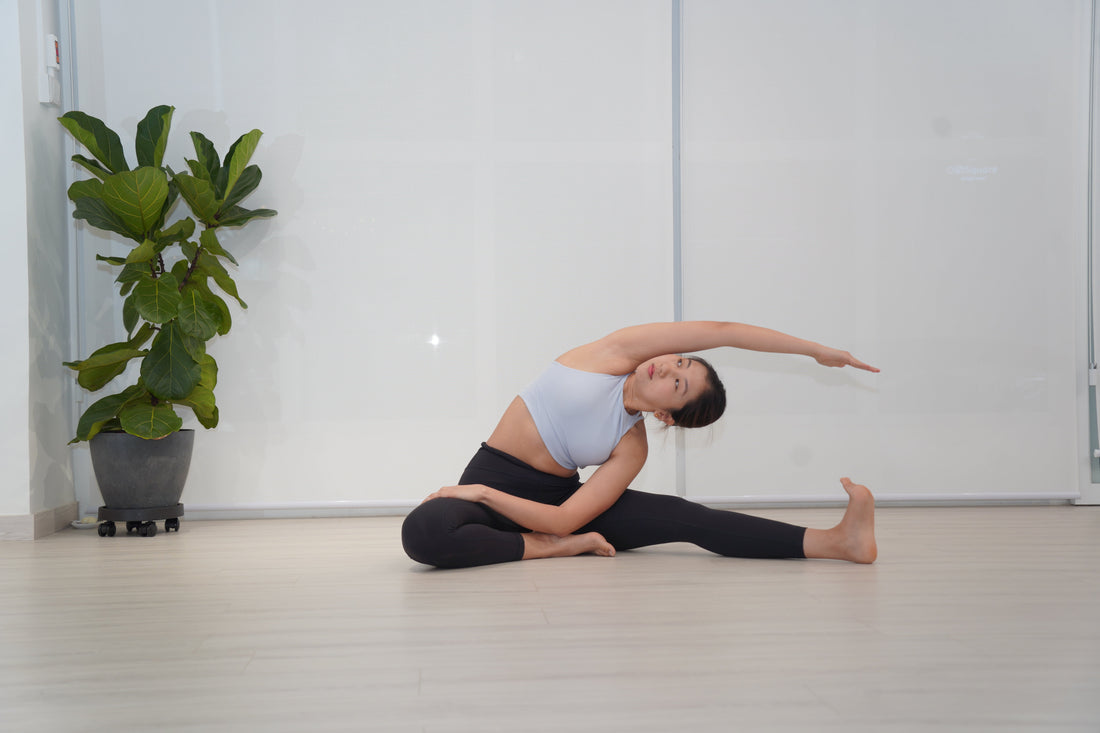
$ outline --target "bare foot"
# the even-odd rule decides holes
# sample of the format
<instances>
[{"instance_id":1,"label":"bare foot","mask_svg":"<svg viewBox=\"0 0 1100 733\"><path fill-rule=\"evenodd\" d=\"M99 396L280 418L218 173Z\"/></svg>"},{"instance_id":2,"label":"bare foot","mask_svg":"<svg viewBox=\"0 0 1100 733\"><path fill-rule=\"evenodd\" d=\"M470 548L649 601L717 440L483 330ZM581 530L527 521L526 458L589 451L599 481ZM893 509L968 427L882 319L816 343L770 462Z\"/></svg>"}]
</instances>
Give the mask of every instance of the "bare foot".
<instances>
[{"instance_id":1,"label":"bare foot","mask_svg":"<svg viewBox=\"0 0 1100 733\"><path fill-rule=\"evenodd\" d=\"M874 533L874 497L866 486L855 484L848 478L842 478L841 482L849 497L849 503L841 522L830 530L820 530L808 529L804 539L804 549L806 557L836 559L866 564L873 563L877 557L877 545Z\"/></svg>"},{"instance_id":2,"label":"bare foot","mask_svg":"<svg viewBox=\"0 0 1100 733\"><path fill-rule=\"evenodd\" d=\"M531 559L551 557L567 557L590 553L607 557L614 556L616 550L600 533L593 532L582 534L574 534L562 537L538 532L531 532L522 534L525 545L523 559Z\"/></svg>"}]
</instances>

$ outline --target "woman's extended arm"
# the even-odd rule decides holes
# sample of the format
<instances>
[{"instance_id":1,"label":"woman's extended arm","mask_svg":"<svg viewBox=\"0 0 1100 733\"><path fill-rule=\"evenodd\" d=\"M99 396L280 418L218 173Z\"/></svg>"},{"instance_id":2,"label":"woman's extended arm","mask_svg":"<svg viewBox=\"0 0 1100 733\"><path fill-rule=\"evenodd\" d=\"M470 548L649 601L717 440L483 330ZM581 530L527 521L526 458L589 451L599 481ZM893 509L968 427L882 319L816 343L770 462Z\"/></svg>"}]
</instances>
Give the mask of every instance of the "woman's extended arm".
<instances>
[{"instance_id":1,"label":"woman's extended arm","mask_svg":"<svg viewBox=\"0 0 1100 733\"><path fill-rule=\"evenodd\" d=\"M579 348L566 355L587 361L592 359L614 361L614 370L624 373L651 358L662 355L686 353L722 347L730 347L763 352L798 354L808 356L826 366L849 366L875 372L880 370L858 360L849 353L773 330L741 323L710 321L685 321L634 326L616 331L600 340Z\"/></svg>"},{"instance_id":2,"label":"woman's extended arm","mask_svg":"<svg viewBox=\"0 0 1100 733\"><path fill-rule=\"evenodd\" d=\"M520 525L534 531L560 536L571 534L593 520L615 503L639 472L646 459L647 446L643 423L638 423L623 438L609 457L575 493L559 506L541 503L517 497L480 484L445 487L429 496L425 501L441 497L452 497L482 503Z\"/></svg>"}]
</instances>

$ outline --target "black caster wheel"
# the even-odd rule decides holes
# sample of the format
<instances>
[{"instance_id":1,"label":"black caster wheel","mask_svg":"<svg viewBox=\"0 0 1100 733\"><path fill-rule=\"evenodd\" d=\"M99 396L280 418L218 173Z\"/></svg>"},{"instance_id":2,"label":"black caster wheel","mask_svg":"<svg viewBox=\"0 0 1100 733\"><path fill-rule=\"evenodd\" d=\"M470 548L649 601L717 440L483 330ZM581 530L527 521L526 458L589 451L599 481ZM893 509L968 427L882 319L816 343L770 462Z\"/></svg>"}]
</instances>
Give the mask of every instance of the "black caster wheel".
<instances>
[{"instance_id":1,"label":"black caster wheel","mask_svg":"<svg viewBox=\"0 0 1100 733\"><path fill-rule=\"evenodd\" d=\"M136 521L126 521L126 528L127 534L131 534L140 528L142 522Z\"/></svg>"},{"instance_id":2,"label":"black caster wheel","mask_svg":"<svg viewBox=\"0 0 1100 733\"><path fill-rule=\"evenodd\" d=\"M116 532L116 527L114 521L105 521L100 524L97 529L99 536L115 536Z\"/></svg>"},{"instance_id":3,"label":"black caster wheel","mask_svg":"<svg viewBox=\"0 0 1100 733\"><path fill-rule=\"evenodd\" d=\"M107 536L108 529L106 523L100 523L97 528L98 535L101 537Z\"/></svg>"},{"instance_id":4,"label":"black caster wheel","mask_svg":"<svg viewBox=\"0 0 1100 733\"><path fill-rule=\"evenodd\" d=\"M140 528L138 530L139 536L148 537L155 536L157 532L157 527L155 522L146 522L141 524Z\"/></svg>"},{"instance_id":5,"label":"black caster wheel","mask_svg":"<svg viewBox=\"0 0 1100 733\"><path fill-rule=\"evenodd\" d=\"M179 532L180 523L178 518L170 518L165 521L165 531L168 532L174 531Z\"/></svg>"}]
</instances>

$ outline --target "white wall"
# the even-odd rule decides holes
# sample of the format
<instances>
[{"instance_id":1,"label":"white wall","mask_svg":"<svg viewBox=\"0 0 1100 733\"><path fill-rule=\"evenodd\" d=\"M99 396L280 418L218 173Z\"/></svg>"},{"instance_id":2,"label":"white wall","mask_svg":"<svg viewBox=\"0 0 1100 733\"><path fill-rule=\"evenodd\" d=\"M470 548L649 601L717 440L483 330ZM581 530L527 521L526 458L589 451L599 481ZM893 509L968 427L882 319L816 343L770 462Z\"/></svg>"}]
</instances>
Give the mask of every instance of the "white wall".
<instances>
[{"instance_id":1,"label":"white wall","mask_svg":"<svg viewBox=\"0 0 1100 733\"><path fill-rule=\"evenodd\" d=\"M70 455L66 445L71 436L72 372L61 363L70 359L69 212L66 199L64 131L55 119L63 112L58 106L41 104L36 93L40 67L37 63L37 9L41 9L41 32L59 35L58 3L47 0L20 0L24 43L23 86L23 107L26 155L27 278L29 285L29 368L30 512L55 508L75 500Z\"/></svg>"},{"instance_id":2,"label":"white wall","mask_svg":"<svg viewBox=\"0 0 1100 733\"><path fill-rule=\"evenodd\" d=\"M147 108L164 102L178 107L167 159L182 162L190 129L206 132L223 152L238 134L257 126L267 133L256 156L265 182L246 204L277 208L281 215L231 236L247 311L235 315L234 333L210 347L220 364L221 427L199 435L185 501L189 507L307 502L410 502L454 478L518 389L564 349L629 323L672 318L670 2L593 2L245 2L182 5L162 0L77 3L79 106L130 136ZM753 321L851 349L885 369L881 376L823 371L803 361L730 352L714 354L730 388L731 408L721 427L687 437L687 491L695 497L837 498L836 476L850 473L887 497L1066 496L1076 492L1079 463L1079 256L1084 246L1089 3L1085 0L997 2L724 2L684 0L683 220L685 316ZM89 273L90 347L113 335L117 314L99 307L112 275L93 264L96 240L89 232L80 265ZM673 442L654 431L651 463L637 488L672 491ZM85 507L98 500L85 470L78 478Z\"/></svg>"},{"instance_id":3,"label":"white wall","mask_svg":"<svg viewBox=\"0 0 1100 733\"><path fill-rule=\"evenodd\" d=\"M141 1L76 4L81 108L129 136L148 107L165 102L177 106L167 158L182 167L189 129L204 131L223 152L239 133L258 126L266 133L254 160L264 169L264 182L246 205L275 207L278 218L248 227L226 240L242 264L236 278L250 310L237 314L230 337L210 344L219 365L220 427L199 435L185 500L189 506L302 502L414 501L454 480L516 392L560 352L629 323L671 319L671 18L666 2L314 2L191 4ZM654 459L638 486L672 491L671 442L655 438ZM110 289L110 273L89 264L98 246L88 232L83 263L96 275L89 289ZM90 489L80 499L85 506L97 501Z\"/></svg>"},{"instance_id":4,"label":"white wall","mask_svg":"<svg viewBox=\"0 0 1100 733\"><path fill-rule=\"evenodd\" d=\"M731 416L706 448L689 439L688 486L696 496L842 497L836 477L851 474L889 498L1065 496L1075 494L1082 458L1078 393L1085 363L1078 355L1086 231L1089 10L1088 2L875 2L822 0L780 3L691 0L685 3L684 238L686 318L718 316L757 322L850 350L883 370L882 374L826 372L809 360L729 352L717 356L730 388Z\"/></svg>"},{"instance_id":5,"label":"white wall","mask_svg":"<svg viewBox=\"0 0 1100 733\"><path fill-rule=\"evenodd\" d=\"M0 465L4 465L4 479L0 484L0 516L25 516L67 505L75 499L70 458L65 445L70 435L71 401L70 378L62 363L69 355L68 213L66 209L62 132L55 119L61 109L38 102L38 76L43 50L39 39L46 33L58 34L58 9L54 1L6 0L0 5L0 54L0 127L7 142L0 171L0 212L5 223L3 280L0 331L5 337L5 353L0 372L0 402L5 429L0 442Z\"/></svg>"},{"instance_id":6,"label":"white wall","mask_svg":"<svg viewBox=\"0 0 1100 733\"><path fill-rule=\"evenodd\" d=\"M21 515L29 513L29 490L28 436L21 427L29 424L29 406L24 385L28 384L29 354L27 334L28 315L26 178L23 140L23 101L21 72L19 8L16 0L0 0L0 130L8 144L0 148L0 218L5 224L5 234L2 241L4 266L0 269L0 330L6 341L5 358L0 361L0 419L6 427L0 434L0 464L5 467L4 481L0 481L0 515Z\"/></svg>"}]
</instances>

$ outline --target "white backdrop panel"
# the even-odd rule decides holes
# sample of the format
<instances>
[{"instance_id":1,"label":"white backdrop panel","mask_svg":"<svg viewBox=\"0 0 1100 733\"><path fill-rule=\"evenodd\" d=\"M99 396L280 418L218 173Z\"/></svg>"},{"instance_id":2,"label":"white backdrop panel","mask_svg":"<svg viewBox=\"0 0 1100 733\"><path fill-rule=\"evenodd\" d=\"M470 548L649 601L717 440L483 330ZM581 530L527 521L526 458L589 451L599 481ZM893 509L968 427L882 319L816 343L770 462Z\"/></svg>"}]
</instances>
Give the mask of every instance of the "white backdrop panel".
<instances>
[{"instance_id":1,"label":"white backdrop panel","mask_svg":"<svg viewBox=\"0 0 1100 733\"><path fill-rule=\"evenodd\" d=\"M714 352L730 391L730 414L713 434L687 438L687 493L697 497L842 498L836 478L847 474L874 486L882 497L1071 494L1077 491L1077 268L1084 246L1089 7L1086 2L893 2L817 0L777 3L686 0L684 16L684 266L685 318L725 318L764 325L845 349L884 369L882 374L830 371L800 357Z\"/></svg>"},{"instance_id":2,"label":"white backdrop panel","mask_svg":"<svg viewBox=\"0 0 1100 733\"><path fill-rule=\"evenodd\" d=\"M454 480L516 392L561 351L632 322L671 319L670 13L666 2L342 2L244 1L182 5L164 0L77 2L81 108L130 135L144 111L159 102L177 106L168 160L182 164L189 129L203 130L224 151L236 136L255 126L266 132L255 158L266 177L247 205L274 207L280 216L224 239L241 263L236 277L249 310L236 312L233 333L210 346L221 367L218 397L223 421L216 431L199 433L185 500L192 505L414 501ZM673 489L671 447L662 454L659 440L654 463L636 485L655 490ZM110 288L110 276L91 267L95 288Z\"/></svg>"}]
</instances>

